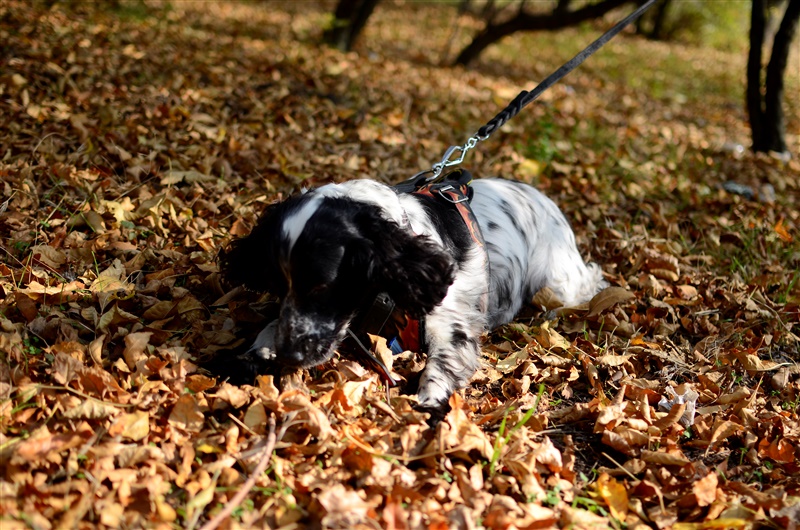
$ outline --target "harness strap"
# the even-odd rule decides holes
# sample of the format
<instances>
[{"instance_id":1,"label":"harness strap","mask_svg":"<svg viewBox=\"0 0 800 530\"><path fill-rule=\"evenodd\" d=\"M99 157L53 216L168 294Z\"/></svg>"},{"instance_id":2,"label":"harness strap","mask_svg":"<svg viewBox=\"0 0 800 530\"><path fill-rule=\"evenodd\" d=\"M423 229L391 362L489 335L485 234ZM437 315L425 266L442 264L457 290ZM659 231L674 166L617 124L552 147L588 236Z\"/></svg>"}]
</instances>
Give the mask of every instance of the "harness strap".
<instances>
[{"instance_id":1,"label":"harness strap","mask_svg":"<svg viewBox=\"0 0 800 530\"><path fill-rule=\"evenodd\" d=\"M473 212L470 203L473 194L473 190L470 185L473 179L471 174L467 171L462 169L456 169L450 173L441 181L425 183L410 193L446 200L453 205L461 216L472 238L480 246L484 248L485 244L481 229ZM420 179L425 181L424 176Z\"/></svg>"},{"instance_id":2,"label":"harness strap","mask_svg":"<svg viewBox=\"0 0 800 530\"><path fill-rule=\"evenodd\" d=\"M457 169L448 174L440 181L430 181L423 175L418 175L394 188L397 190L413 188L408 193L443 200L454 206L460 215L472 238L481 248L485 247L484 239L479 225L470 205L473 193L471 186L472 176L467 170ZM425 345L425 319L416 320L406 316L406 325L399 329L397 337L399 344L389 344L395 351L400 350L421 351ZM488 267L488 259L485 265Z\"/></svg>"}]
</instances>

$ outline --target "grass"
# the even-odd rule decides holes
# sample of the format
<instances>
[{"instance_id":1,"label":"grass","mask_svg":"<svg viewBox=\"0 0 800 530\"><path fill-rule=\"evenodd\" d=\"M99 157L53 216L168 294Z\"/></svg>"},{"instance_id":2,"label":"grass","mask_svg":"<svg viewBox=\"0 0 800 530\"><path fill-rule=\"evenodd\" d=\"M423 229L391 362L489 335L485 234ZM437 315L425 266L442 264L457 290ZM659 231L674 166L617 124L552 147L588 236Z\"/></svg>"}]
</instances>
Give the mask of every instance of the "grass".
<instances>
[{"instance_id":1,"label":"grass","mask_svg":"<svg viewBox=\"0 0 800 530\"><path fill-rule=\"evenodd\" d=\"M533 405L513 427L507 433L505 432L507 417L507 410L502 420L494 443L492 458L489 464L489 476L491 477L495 475L500 458L502 454L502 450L508 443L515 432L519 431L520 428L528 422L537 409L545 388L544 384L540 384L538 390L536 399Z\"/></svg>"}]
</instances>

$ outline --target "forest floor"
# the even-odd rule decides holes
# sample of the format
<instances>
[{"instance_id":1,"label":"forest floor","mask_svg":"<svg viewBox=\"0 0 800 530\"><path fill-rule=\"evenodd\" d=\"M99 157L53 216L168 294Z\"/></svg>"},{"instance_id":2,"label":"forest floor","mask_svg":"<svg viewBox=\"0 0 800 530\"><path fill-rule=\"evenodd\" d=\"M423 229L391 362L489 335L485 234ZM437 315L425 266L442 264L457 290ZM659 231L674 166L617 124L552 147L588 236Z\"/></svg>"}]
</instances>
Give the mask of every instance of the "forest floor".
<instances>
[{"instance_id":1,"label":"forest floor","mask_svg":"<svg viewBox=\"0 0 800 530\"><path fill-rule=\"evenodd\" d=\"M792 160L748 153L749 133L743 105L745 54L647 41L627 33L615 40L470 154L464 164L477 177L499 175L533 183L566 210L585 256L601 265L612 288L584 307L561 310L553 321L534 309L485 338L482 369L452 401L453 410L435 431L409 397L383 387L378 375L344 358L280 381L261 375L254 386L234 386L197 367L203 361L247 343L275 307L274 299L226 293L220 282L215 256L234 237L246 234L265 205L304 187L358 177L394 183L432 165L450 144L462 143L522 89L528 89L592 40L611 21L553 34L517 35L492 48L470 69L439 66L455 22L454 9L441 5L380 5L355 53L343 54L317 45L331 5L188 2L54 5L8 0L0 3L0 451L0 526L4 528L197 528L221 511L242 488L249 492L222 527L323 528L786 528L800 520L800 329L800 135L800 79L796 53L789 68L786 108ZM267 453L270 418L277 424L271 462L252 487L244 483ZM419 356L407 353L394 359L394 370L405 379L422 365ZM451 54L480 24L463 17Z\"/></svg>"}]
</instances>

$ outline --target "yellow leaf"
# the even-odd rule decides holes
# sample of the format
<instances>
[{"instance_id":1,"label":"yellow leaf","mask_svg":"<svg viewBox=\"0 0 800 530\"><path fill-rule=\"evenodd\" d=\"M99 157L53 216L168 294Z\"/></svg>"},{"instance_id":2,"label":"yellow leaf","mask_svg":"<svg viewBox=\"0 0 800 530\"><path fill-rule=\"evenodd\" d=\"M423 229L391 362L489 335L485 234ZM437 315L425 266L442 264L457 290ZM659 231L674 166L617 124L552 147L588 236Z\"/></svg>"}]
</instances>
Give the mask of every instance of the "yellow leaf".
<instances>
[{"instance_id":1,"label":"yellow leaf","mask_svg":"<svg viewBox=\"0 0 800 530\"><path fill-rule=\"evenodd\" d=\"M606 473L601 473L597 481L597 485L598 493L608 506L612 517L620 521L624 521L627 515L628 509L628 498L625 486Z\"/></svg>"},{"instance_id":2,"label":"yellow leaf","mask_svg":"<svg viewBox=\"0 0 800 530\"><path fill-rule=\"evenodd\" d=\"M207 443L201 443L196 447L196 451L200 453L208 454L212 454L221 452L219 448L211 445Z\"/></svg>"},{"instance_id":3,"label":"yellow leaf","mask_svg":"<svg viewBox=\"0 0 800 530\"><path fill-rule=\"evenodd\" d=\"M540 175L544 167L542 163L532 159L524 158L518 165L517 170L515 174L523 178L527 182L531 182L532 180Z\"/></svg>"}]
</instances>

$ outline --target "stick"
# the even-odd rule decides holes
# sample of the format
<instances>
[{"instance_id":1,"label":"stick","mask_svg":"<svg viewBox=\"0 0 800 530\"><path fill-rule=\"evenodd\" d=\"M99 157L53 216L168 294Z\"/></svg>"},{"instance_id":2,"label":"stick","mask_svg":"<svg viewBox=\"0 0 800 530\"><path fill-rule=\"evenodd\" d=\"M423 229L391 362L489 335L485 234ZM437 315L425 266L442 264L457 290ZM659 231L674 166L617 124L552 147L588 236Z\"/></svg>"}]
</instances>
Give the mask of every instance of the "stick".
<instances>
[{"instance_id":1,"label":"stick","mask_svg":"<svg viewBox=\"0 0 800 530\"><path fill-rule=\"evenodd\" d=\"M199 529L202 530L215 530L243 501L255 484L256 480L266 469L275 446L276 442L276 434L275 432L276 424L274 415L269 417L269 430L266 445L262 454L262 458L250 476L237 493L216 516Z\"/></svg>"}]
</instances>

